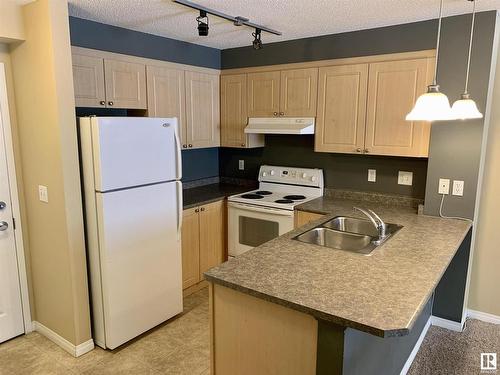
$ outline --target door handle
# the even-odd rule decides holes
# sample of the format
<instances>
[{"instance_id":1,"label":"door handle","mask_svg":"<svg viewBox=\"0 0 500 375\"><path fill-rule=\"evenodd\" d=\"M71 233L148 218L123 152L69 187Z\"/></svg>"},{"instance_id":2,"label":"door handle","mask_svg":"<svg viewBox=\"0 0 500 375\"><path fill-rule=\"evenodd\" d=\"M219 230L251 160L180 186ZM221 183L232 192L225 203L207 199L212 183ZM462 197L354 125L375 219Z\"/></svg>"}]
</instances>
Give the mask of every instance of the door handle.
<instances>
[{"instance_id":1,"label":"door handle","mask_svg":"<svg viewBox=\"0 0 500 375\"><path fill-rule=\"evenodd\" d=\"M180 181L176 181L177 204L178 205L177 210L177 234L179 241L181 238L182 223L183 207L183 195L182 184Z\"/></svg>"},{"instance_id":2,"label":"door handle","mask_svg":"<svg viewBox=\"0 0 500 375\"><path fill-rule=\"evenodd\" d=\"M2 201L0 201L0 210L4 209L6 207L6 203Z\"/></svg>"},{"instance_id":3,"label":"door handle","mask_svg":"<svg viewBox=\"0 0 500 375\"><path fill-rule=\"evenodd\" d=\"M177 129L174 129L174 138L176 145L176 177L179 181L182 177L182 163L181 148L181 144L179 136Z\"/></svg>"},{"instance_id":4,"label":"door handle","mask_svg":"<svg viewBox=\"0 0 500 375\"><path fill-rule=\"evenodd\" d=\"M8 228L8 223L4 221L1 221L0 224L0 231L6 231Z\"/></svg>"}]
</instances>

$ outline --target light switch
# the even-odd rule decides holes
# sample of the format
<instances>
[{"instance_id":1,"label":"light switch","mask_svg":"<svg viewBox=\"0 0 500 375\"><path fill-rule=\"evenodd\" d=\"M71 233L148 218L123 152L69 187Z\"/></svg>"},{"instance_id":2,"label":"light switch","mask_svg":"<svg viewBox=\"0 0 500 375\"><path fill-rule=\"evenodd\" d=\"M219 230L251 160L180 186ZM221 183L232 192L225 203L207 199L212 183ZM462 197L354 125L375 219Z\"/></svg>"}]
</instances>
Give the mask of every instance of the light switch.
<instances>
[{"instance_id":1,"label":"light switch","mask_svg":"<svg viewBox=\"0 0 500 375\"><path fill-rule=\"evenodd\" d=\"M411 186L413 182L413 172L401 171L399 171L398 178L398 184L401 185L406 185Z\"/></svg>"},{"instance_id":2,"label":"light switch","mask_svg":"<svg viewBox=\"0 0 500 375\"><path fill-rule=\"evenodd\" d=\"M453 180L453 186L452 195L457 196L463 196L464 192L464 181L459 180L455 180L454 182Z\"/></svg>"},{"instance_id":3,"label":"light switch","mask_svg":"<svg viewBox=\"0 0 500 375\"><path fill-rule=\"evenodd\" d=\"M376 182L376 170L374 169L368 169L368 181L371 182Z\"/></svg>"},{"instance_id":4,"label":"light switch","mask_svg":"<svg viewBox=\"0 0 500 375\"><path fill-rule=\"evenodd\" d=\"M244 160L239 160L239 165L238 163L239 167L239 170L243 170L245 169L244 164Z\"/></svg>"},{"instance_id":5,"label":"light switch","mask_svg":"<svg viewBox=\"0 0 500 375\"><path fill-rule=\"evenodd\" d=\"M48 189L46 186L40 185L38 186L39 200L43 202L48 203Z\"/></svg>"}]
</instances>

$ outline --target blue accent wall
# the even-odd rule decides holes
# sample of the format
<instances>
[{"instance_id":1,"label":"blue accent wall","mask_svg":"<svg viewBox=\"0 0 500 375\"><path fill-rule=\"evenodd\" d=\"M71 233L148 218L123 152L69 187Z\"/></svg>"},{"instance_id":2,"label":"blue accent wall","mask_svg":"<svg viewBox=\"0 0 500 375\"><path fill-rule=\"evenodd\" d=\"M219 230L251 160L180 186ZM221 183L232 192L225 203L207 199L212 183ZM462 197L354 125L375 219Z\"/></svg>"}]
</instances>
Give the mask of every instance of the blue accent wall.
<instances>
[{"instance_id":1,"label":"blue accent wall","mask_svg":"<svg viewBox=\"0 0 500 375\"><path fill-rule=\"evenodd\" d=\"M182 151L183 176L182 181L186 182L206 178L219 176L219 157L218 148L207 148L203 149L186 150Z\"/></svg>"},{"instance_id":2,"label":"blue accent wall","mask_svg":"<svg viewBox=\"0 0 500 375\"><path fill-rule=\"evenodd\" d=\"M76 46L154 59L210 68L220 69L221 63L221 51L217 49L177 40L136 31L92 21L74 17L69 18L71 45Z\"/></svg>"}]
</instances>

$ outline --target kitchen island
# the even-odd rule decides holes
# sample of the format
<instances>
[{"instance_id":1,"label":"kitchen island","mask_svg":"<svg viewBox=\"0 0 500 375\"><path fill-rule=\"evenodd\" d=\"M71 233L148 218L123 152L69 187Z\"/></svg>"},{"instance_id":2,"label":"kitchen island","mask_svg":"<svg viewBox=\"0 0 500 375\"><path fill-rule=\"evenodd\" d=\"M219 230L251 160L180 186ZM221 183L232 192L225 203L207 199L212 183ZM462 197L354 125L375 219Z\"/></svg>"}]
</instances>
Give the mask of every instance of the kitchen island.
<instances>
[{"instance_id":1,"label":"kitchen island","mask_svg":"<svg viewBox=\"0 0 500 375\"><path fill-rule=\"evenodd\" d=\"M325 214L322 218L266 243L205 273L205 277L210 283L212 326L212 358L213 374L335 374L368 373L360 363L365 360L364 355L382 355L378 361L388 363L388 367L373 367L373 373L399 373L402 367L400 361L390 358L393 347L405 345L405 337L416 336L411 342L416 341L428 318L434 290L471 227L469 222L417 215L416 209L340 199L319 198L299 206L300 210ZM361 217L353 211L354 205L372 209L387 222L402 225L402 229L369 256L298 242L294 237L336 216ZM367 346L362 350L352 348L354 341ZM367 340L360 340L360 335L367 336Z\"/></svg>"}]
</instances>

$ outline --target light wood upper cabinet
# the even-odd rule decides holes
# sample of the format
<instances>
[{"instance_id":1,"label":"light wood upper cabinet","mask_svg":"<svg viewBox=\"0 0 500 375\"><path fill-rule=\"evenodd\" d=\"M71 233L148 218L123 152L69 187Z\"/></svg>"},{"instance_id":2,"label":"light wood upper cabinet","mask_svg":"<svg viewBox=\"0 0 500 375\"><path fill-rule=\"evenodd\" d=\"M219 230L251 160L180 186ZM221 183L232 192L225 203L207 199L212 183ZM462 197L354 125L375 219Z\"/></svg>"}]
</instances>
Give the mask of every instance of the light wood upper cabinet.
<instances>
[{"instance_id":1,"label":"light wood upper cabinet","mask_svg":"<svg viewBox=\"0 0 500 375\"><path fill-rule=\"evenodd\" d=\"M217 147L220 145L220 139L219 76L215 75L186 71L185 74L186 96L186 140L190 148Z\"/></svg>"},{"instance_id":2,"label":"light wood upper cabinet","mask_svg":"<svg viewBox=\"0 0 500 375\"><path fill-rule=\"evenodd\" d=\"M433 59L415 59L413 60L391 61L370 64L368 94L365 148L367 152L379 155L416 156L427 156L428 152L430 125L424 122L409 122L405 120L406 115L410 112L419 95L424 93L429 82L429 66Z\"/></svg>"},{"instance_id":3,"label":"light wood upper cabinet","mask_svg":"<svg viewBox=\"0 0 500 375\"><path fill-rule=\"evenodd\" d=\"M364 150L368 71L368 64L325 67L319 69L319 89L317 118L315 134L315 151L323 152L360 153Z\"/></svg>"},{"instance_id":4,"label":"light wood upper cabinet","mask_svg":"<svg viewBox=\"0 0 500 375\"><path fill-rule=\"evenodd\" d=\"M225 261L226 259L226 205L224 200L223 200L192 208L183 211L182 239L182 255L183 289L191 287L204 279L203 273L209 269Z\"/></svg>"},{"instance_id":5,"label":"light wood upper cabinet","mask_svg":"<svg viewBox=\"0 0 500 375\"><path fill-rule=\"evenodd\" d=\"M290 117L316 117L316 107L318 91L318 68L311 68L309 69L303 69L287 70L281 71L280 84L280 115Z\"/></svg>"},{"instance_id":6,"label":"light wood upper cabinet","mask_svg":"<svg viewBox=\"0 0 500 375\"><path fill-rule=\"evenodd\" d=\"M243 132L248 122L247 107L247 74L241 74L239 75L227 75L221 77L221 146L226 147L238 147L242 148L259 147L264 146L264 136L257 134L247 134Z\"/></svg>"},{"instance_id":7,"label":"light wood upper cabinet","mask_svg":"<svg viewBox=\"0 0 500 375\"><path fill-rule=\"evenodd\" d=\"M77 54L73 54L72 59L75 96L76 107L105 107L106 101L104 78L104 60L101 58Z\"/></svg>"},{"instance_id":8,"label":"light wood upper cabinet","mask_svg":"<svg viewBox=\"0 0 500 375\"><path fill-rule=\"evenodd\" d=\"M182 228L182 235L181 239L182 243L182 272L183 290L193 285L194 285L200 281L200 271L199 273L200 257L199 251L200 243L199 230L200 232L199 221L198 208L192 208L183 211Z\"/></svg>"},{"instance_id":9,"label":"light wood upper cabinet","mask_svg":"<svg viewBox=\"0 0 500 375\"><path fill-rule=\"evenodd\" d=\"M278 115L280 108L280 71L275 71L271 72L267 72L251 73L247 75L248 85L248 117L272 117Z\"/></svg>"},{"instance_id":10,"label":"light wood upper cabinet","mask_svg":"<svg viewBox=\"0 0 500 375\"><path fill-rule=\"evenodd\" d=\"M147 66L147 86L148 108L148 116L153 117L174 117L178 118L180 135L183 148L187 148L186 131L185 104L185 84L184 71L170 68L153 66Z\"/></svg>"},{"instance_id":11,"label":"light wood upper cabinet","mask_svg":"<svg viewBox=\"0 0 500 375\"><path fill-rule=\"evenodd\" d=\"M108 106L117 108L140 109L147 109L146 84L146 76L145 65L141 64L109 59L104 59L105 75L106 98Z\"/></svg>"},{"instance_id":12,"label":"light wood upper cabinet","mask_svg":"<svg viewBox=\"0 0 500 375\"><path fill-rule=\"evenodd\" d=\"M221 263L225 260L226 219L225 208L225 201L220 201L205 205L200 208L200 280L203 280L203 273L209 269Z\"/></svg>"}]
</instances>

